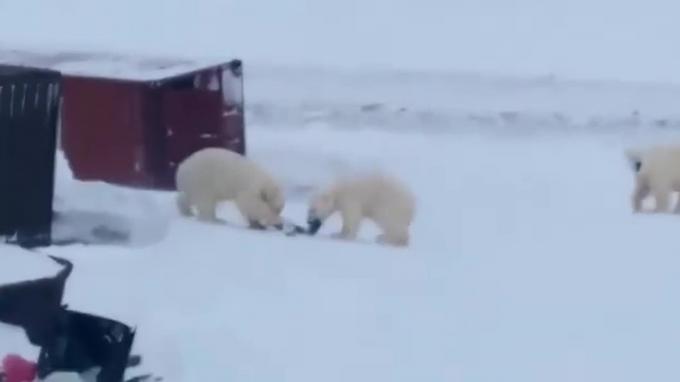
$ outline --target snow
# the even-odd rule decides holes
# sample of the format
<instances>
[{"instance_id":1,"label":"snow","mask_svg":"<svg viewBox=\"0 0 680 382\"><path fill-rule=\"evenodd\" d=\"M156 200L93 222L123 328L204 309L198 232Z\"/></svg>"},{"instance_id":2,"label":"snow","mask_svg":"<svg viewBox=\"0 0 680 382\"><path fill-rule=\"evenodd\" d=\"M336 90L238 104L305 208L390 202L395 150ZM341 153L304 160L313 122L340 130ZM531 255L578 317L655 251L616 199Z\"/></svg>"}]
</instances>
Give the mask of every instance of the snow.
<instances>
[{"instance_id":1,"label":"snow","mask_svg":"<svg viewBox=\"0 0 680 382\"><path fill-rule=\"evenodd\" d=\"M49 248L46 252L72 259L76 264L65 299L73 309L100 313L138 326L136 349L146 355L145 367L179 381L207 378L246 381L345 381L453 381L603 381L671 380L678 376L675 359L680 355L676 291L679 285L680 245L675 238L677 223L673 216L631 215L628 197L633 180L621 150L637 141L631 133L589 134L534 133L520 137L448 133L436 135L390 131L386 127L364 130L255 126L248 131L253 158L277 170L291 194L284 215L302 223L306 192L337 174L382 167L408 181L418 196L419 207L411 249L392 249L372 244L375 228L367 223L358 243L337 242L323 237L340 228L337 218L321 230L319 238L289 237L244 230L233 208L226 204L221 212L234 227L209 226L177 216L170 193L135 192L102 185L96 192L101 203L90 206L112 214L146 204L153 205L159 222L166 218L166 233L142 246L78 246ZM651 143L678 136L649 129L645 138ZM86 187L69 195L69 199L92 197Z\"/></svg>"},{"instance_id":2,"label":"snow","mask_svg":"<svg viewBox=\"0 0 680 382\"><path fill-rule=\"evenodd\" d=\"M3 359L5 355L12 354L16 354L28 360L37 360L40 352L40 348L31 344L22 328L1 323L0 324L0 337L3 341L0 341L0 353Z\"/></svg>"},{"instance_id":3,"label":"snow","mask_svg":"<svg viewBox=\"0 0 680 382\"><path fill-rule=\"evenodd\" d=\"M13 245L4 244L0 243L0 285L7 284L53 276L63 268L50 259L38 254L17 247Z\"/></svg>"},{"instance_id":4,"label":"snow","mask_svg":"<svg viewBox=\"0 0 680 382\"><path fill-rule=\"evenodd\" d=\"M677 303L680 275L680 246L676 215L632 215L629 198L633 178L622 154L625 146L680 140L677 79L678 54L669 36L677 36L676 2L550 1L544 0L453 2L428 0L416 7L407 1L367 0L360 3L331 1L229 2L202 0L189 7L180 0L103 2L64 0L54 7L46 2L0 2L0 12L14 22L0 24L0 42L12 49L104 48L112 52L134 52L162 56L207 57L227 51L244 58L248 155L273 170L284 184L289 201L283 215L302 224L309 192L339 175L378 167L395 174L412 186L419 201L411 248L397 249L374 245L375 227L366 223L358 242L342 242L326 237L341 225L335 216L314 239L248 231L228 203L220 210L231 226L211 226L178 216L171 193L134 190L73 179L64 156L58 156L56 208L64 215L55 228L63 238L89 236L93 227L104 224L130 236L120 244L54 246L40 251L71 259L76 264L63 301L72 308L121 320L138 328L134 351L144 354L144 368L173 381L223 380L244 381L520 381L524 382L675 381L680 377L680 308ZM13 247L1 246L0 271L13 276L29 259ZM663 83L633 83L640 79Z\"/></svg>"},{"instance_id":5,"label":"snow","mask_svg":"<svg viewBox=\"0 0 680 382\"><path fill-rule=\"evenodd\" d=\"M674 129L680 126L680 118L675 101L680 95L680 87L664 84L642 84L619 81L569 80L549 76L543 77L484 76L472 73L432 73L400 70L382 71L364 71L256 66L246 66L247 121L260 125L305 125L331 123L353 128L387 126L391 129L437 132L508 132L515 135L518 130L546 130L554 132L600 132L645 130L649 127Z\"/></svg>"}]
</instances>

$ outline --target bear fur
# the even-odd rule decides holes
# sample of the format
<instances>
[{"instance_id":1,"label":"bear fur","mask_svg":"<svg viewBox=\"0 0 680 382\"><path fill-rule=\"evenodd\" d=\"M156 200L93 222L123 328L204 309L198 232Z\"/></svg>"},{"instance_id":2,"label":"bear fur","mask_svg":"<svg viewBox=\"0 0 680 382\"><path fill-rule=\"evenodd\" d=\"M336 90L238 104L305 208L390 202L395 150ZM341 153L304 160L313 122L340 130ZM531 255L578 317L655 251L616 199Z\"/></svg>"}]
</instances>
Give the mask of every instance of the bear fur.
<instances>
[{"instance_id":1,"label":"bear fur","mask_svg":"<svg viewBox=\"0 0 680 382\"><path fill-rule=\"evenodd\" d=\"M643 149L626 149L624 153L635 175L635 185L631 197L632 210L636 213L641 212L644 199L650 195L655 199L656 205L653 213L660 213L668 212L671 205L671 199L674 193L680 191L680 145L673 144L653 146ZM680 202L675 207L673 212L680 213Z\"/></svg>"},{"instance_id":2,"label":"bear fur","mask_svg":"<svg viewBox=\"0 0 680 382\"><path fill-rule=\"evenodd\" d=\"M363 218L371 219L383 232L376 239L377 243L398 246L408 246L410 241L409 229L415 215L415 199L412 193L403 183L392 177L379 173L369 174L339 179L325 189L314 193L309 201L308 220L310 227L314 225L318 227L330 216L336 212L340 213L342 220L342 228L340 232L333 234L334 238L348 239L352 240L356 239Z\"/></svg>"},{"instance_id":3,"label":"bear fur","mask_svg":"<svg viewBox=\"0 0 680 382\"><path fill-rule=\"evenodd\" d=\"M216 217L217 205L223 201L231 201L235 203L240 213L251 228L281 227L282 221L280 214L285 205L284 195L277 181L266 171L248 158L230 150L219 148L204 148L190 155L178 166L176 174L177 204L180 213L186 216L192 216L192 206L197 210L197 216L200 221L215 223L225 223Z\"/></svg>"}]
</instances>

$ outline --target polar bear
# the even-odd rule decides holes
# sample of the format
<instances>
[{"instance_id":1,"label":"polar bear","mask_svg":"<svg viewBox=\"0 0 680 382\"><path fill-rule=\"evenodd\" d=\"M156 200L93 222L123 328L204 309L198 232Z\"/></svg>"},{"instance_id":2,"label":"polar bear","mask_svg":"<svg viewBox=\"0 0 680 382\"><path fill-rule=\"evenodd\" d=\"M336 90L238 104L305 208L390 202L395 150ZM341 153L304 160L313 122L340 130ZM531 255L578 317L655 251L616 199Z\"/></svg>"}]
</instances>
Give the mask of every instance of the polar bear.
<instances>
[{"instance_id":1,"label":"polar bear","mask_svg":"<svg viewBox=\"0 0 680 382\"><path fill-rule=\"evenodd\" d=\"M316 191L309 200L308 217L309 233L314 234L319 230L325 220L336 212L340 213L342 220L342 228L340 232L333 234L333 238L356 239L362 219L367 218L373 221L383 232L376 239L377 243L398 246L409 246L409 229L415 215L415 199L412 193L397 179L381 173L371 173L369 174L343 178L337 180L324 190Z\"/></svg>"},{"instance_id":2,"label":"polar bear","mask_svg":"<svg viewBox=\"0 0 680 382\"><path fill-rule=\"evenodd\" d=\"M653 146L643 149L635 149L629 148L624 151L625 156L635 175L635 186L631 196L632 210L637 213L642 211L642 202L650 193L657 203L653 212L658 213L668 212L674 192L680 191L680 145L674 144ZM680 213L680 203L677 203L674 209L674 213Z\"/></svg>"},{"instance_id":3,"label":"polar bear","mask_svg":"<svg viewBox=\"0 0 680 382\"><path fill-rule=\"evenodd\" d=\"M233 201L250 228L264 229L271 226L282 230L282 221L280 214L285 205L284 196L278 183L268 172L246 157L227 149L210 147L202 149L190 155L178 166L176 174L177 204L180 213L186 216L192 216L192 206L197 209L197 216L200 221L225 224L216 215L217 204L223 201Z\"/></svg>"}]
</instances>

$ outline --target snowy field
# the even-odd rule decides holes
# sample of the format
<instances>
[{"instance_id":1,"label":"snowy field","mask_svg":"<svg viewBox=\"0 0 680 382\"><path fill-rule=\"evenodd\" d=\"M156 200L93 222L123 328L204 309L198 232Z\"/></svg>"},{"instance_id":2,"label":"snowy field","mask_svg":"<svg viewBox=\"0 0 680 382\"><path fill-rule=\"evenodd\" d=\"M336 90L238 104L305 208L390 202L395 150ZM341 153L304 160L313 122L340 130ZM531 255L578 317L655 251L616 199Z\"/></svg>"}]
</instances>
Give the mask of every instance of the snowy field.
<instances>
[{"instance_id":1,"label":"snowy field","mask_svg":"<svg viewBox=\"0 0 680 382\"><path fill-rule=\"evenodd\" d=\"M417 192L419 207L411 249L390 249L371 244L375 228L366 224L360 243L345 243L322 238L287 237L247 231L240 228L213 227L178 217L170 194L130 191L100 184L84 184L70 180L61 161L59 185L63 206L120 215L134 223L134 247L53 247L44 251L74 260L77 265L68 285L66 301L74 309L107 315L138 326L136 349L146 355L146 367L173 380L296 381L636 381L643 380L670 381L680 376L676 361L680 353L679 309L675 300L680 283L680 243L675 239L679 222L676 216L632 216L628 197L633 180L620 150L635 140L630 133L557 135L549 133L512 137L452 133L435 135L387 131L253 126L249 131L252 156L280 174L292 196L284 214L301 223L305 212L303 186L321 184L335 174L381 167L404 178ZM236 226L242 224L231 207L226 204L222 213ZM322 236L340 227L338 221L321 230ZM648 134L647 141L663 140L667 135Z\"/></svg>"},{"instance_id":2,"label":"snowy field","mask_svg":"<svg viewBox=\"0 0 680 382\"><path fill-rule=\"evenodd\" d=\"M67 235L102 221L131 233L130 245L54 246L41 251L75 261L64 299L70 308L120 319L138 329L134 352L144 354L144 367L171 382L218 381L259 382L597 382L680 381L680 308L677 297L680 286L680 216L632 215L629 197L634 180L622 153L625 147L680 138L680 93L676 42L678 5L667 0L622 3L611 0L565 2L541 0L462 2L427 0L418 8L408 1L378 0L351 2L285 0L280 2L196 0L195 8L180 0L118 1L0 1L0 14L13 22L0 23L0 48L89 48L195 57L221 57L230 53L245 58L248 154L279 175L289 197L284 215L302 224L309 190L343 174L379 168L399 176L413 188L419 202L410 249L393 249L373 244L376 228L365 223L358 243L325 239L341 226L336 217L314 237L289 237L245 230L234 208L226 203L220 212L233 226L215 227L178 216L171 193L132 190L101 183L75 182L62 155L58 158L56 207L72 225L59 225L57 233ZM52 266L37 263L35 256L0 244L0 282L53 272ZM13 350L34 357L36 349L17 349L18 338L0 337L0 355ZM527 76L490 75L486 72L523 74Z\"/></svg>"}]
</instances>

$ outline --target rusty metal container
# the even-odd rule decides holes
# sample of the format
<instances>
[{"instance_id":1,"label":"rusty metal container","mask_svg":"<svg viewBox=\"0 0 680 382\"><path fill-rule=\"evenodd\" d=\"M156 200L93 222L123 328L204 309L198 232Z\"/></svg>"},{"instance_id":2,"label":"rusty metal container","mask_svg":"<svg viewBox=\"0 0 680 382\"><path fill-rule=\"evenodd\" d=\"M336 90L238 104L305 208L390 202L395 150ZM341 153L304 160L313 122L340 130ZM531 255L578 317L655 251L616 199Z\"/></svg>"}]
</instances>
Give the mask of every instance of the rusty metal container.
<instances>
[{"instance_id":1,"label":"rusty metal container","mask_svg":"<svg viewBox=\"0 0 680 382\"><path fill-rule=\"evenodd\" d=\"M62 148L76 178L82 180L98 180L120 185L150 189L175 190L174 176L177 165L190 154L205 147L222 147L244 154L246 150L242 64L240 60L214 61L199 61L151 58L89 53L40 53L20 51L0 51L0 60L59 70L63 75L60 136Z\"/></svg>"}]
</instances>

